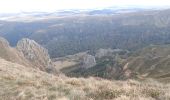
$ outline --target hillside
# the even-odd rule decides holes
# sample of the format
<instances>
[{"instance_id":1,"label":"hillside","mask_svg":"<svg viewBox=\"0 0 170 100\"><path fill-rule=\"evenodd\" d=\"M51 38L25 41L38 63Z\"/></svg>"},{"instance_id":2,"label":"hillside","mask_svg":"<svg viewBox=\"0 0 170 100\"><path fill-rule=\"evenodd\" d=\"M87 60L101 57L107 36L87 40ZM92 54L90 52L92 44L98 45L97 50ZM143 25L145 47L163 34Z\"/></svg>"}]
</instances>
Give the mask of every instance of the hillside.
<instances>
[{"instance_id":1,"label":"hillside","mask_svg":"<svg viewBox=\"0 0 170 100\"><path fill-rule=\"evenodd\" d=\"M27 22L17 21L0 21L0 36L5 37L9 41L11 45L15 46L20 39L25 38L29 38L34 40L48 49L50 56L53 58L64 56L77 53L82 52L89 50L93 51L102 48L108 48L117 49L115 48L123 49L127 49L132 51L138 49L142 48L151 44L166 44L170 43L169 38L170 36L169 31L170 23L169 19L170 15L170 10L168 9L166 10L157 10L143 11L126 13L114 14L104 15L106 14L94 15L81 15L57 17L56 16L48 17L44 20L39 20Z\"/></svg>"},{"instance_id":2,"label":"hillside","mask_svg":"<svg viewBox=\"0 0 170 100\"><path fill-rule=\"evenodd\" d=\"M170 56L169 58L170 50L170 45L152 45L147 47L146 47L140 50L133 54L133 56L129 57L127 60L126 65L124 69L126 70L127 69L132 71L132 74L136 74L138 77L138 74L141 78L150 77L157 79L164 80L164 81L168 81L170 78L169 69L170 71L169 65L170 67Z\"/></svg>"},{"instance_id":3,"label":"hillside","mask_svg":"<svg viewBox=\"0 0 170 100\"><path fill-rule=\"evenodd\" d=\"M117 49L100 49L96 51L92 53L92 55L87 52L88 53L79 53L71 56L61 57L64 58L60 61L68 61L76 63L76 64L69 66L61 68L60 71L64 73L68 76L75 77L87 77L91 76L100 77L108 79L121 79L119 78L122 74L122 66L124 65L124 61L129 57L129 52L125 50ZM126 79L125 76L124 78ZM90 57L87 57L88 56Z\"/></svg>"},{"instance_id":4,"label":"hillside","mask_svg":"<svg viewBox=\"0 0 170 100\"><path fill-rule=\"evenodd\" d=\"M9 20L0 20L0 96L0 100L170 100L170 30L170 9L156 10L139 10L133 11L133 9L126 13L126 9L115 11L111 11L107 9L102 10L96 10L83 13L78 13L78 11L68 11L58 12L60 16L56 16L56 13L25 13L26 15L19 14L9 15L10 16ZM1 14L0 19L3 17Z\"/></svg>"},{"instance_id":5,"label":"hillside","mask_svg":"<svg viewBox=\"0 0 170 100\"><path fill-rule=\"evenodd\" d=\"M169 82L170 80L170 72L169 74L170 67L169 69L170 63L170 45L152 45L148 46L138 50L139 51L129 53L124 51L122 52L112 53L110 52L115 50L105 49L101 49L104 51L95 54L96 64L95 66L84 68L83 65L84 61L80 58L79 61L74 61L76 60L72 59L77 57L73 55L72 58L70 55L70 58L66 56L64 60L64 58L61 60L64 64L64 61L69 61L73 63L77 63L78 64L71 65L66 67L60 68L60 71L64 73L68 76L75 77L87 77L92 76L104 78L109 79L115 79L119 80L130 79L140 79L142 80L148 78L153 78L160 81ZM97 57L99 56L100 58Z\"/></svg>"},{"instance_id":6,"label":"hillside","mask_svg":"<svg viewBox=\"0 0 170 100\"><path fill-rule=\"evenodd\" d=\"M138 99L143 100L149 100L162 99L166 100L170 99L170 88L168 84L158 83L156 81L152 81L140 82L132 80L126 81L110 81L98 78L86 78L88 79L80 78L68 78L64 76L60 75L61 76L55 76L35 69L27 67L17 64L6 61L0 58L0 98L3 100L15 100L13 99L22 100L56 100L103 100L105 99L110 100L114 99L115 100L134 100Z\"/></svg>"},{"instance_id":7,"label":"hillside","mask_svg":"<svg viewBox=\"0 0 170 100\"><path fill-rule=\"evenodd\" d=\"M130 55L126 50L112 49L100 49L94 52L95 54L96 63L94 66L91 61L90 63L87 65L81 65L86 62L83 61L84 57L88 56L90 54L82 53L81 53L64 57L63 58L58 60L59 63L53 63L50 58L48 54L47 50L42 47L34 41L33 40L25 39L20 40L16 48L10 47L8 41L4 40L6 39L1 38L0 41L0 57L8 61L9 61L20 64L25 66L30 67L51 73L57 73L56 70L59 70L64 73L68 76L80 77L81 76L85 77L92 76L105 78L110 79L124 79L135 78L136 79L154 78L158 80L166 81L168 82L170 78L169 67L169 63L170 45L151 45L135 52L131 52ZM87 67L91 66L90 68Z\"/></svg>"}]
</instances>

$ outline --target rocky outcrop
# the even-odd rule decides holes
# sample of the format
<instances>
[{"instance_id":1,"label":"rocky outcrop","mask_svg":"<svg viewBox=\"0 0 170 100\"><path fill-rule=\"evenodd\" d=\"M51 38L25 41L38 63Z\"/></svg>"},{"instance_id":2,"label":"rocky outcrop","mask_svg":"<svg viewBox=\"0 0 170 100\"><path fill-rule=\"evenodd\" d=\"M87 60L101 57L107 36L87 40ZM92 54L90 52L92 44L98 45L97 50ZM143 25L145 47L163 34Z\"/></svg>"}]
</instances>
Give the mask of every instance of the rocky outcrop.
<instances>
[{"instance_id":1,"label":"rocky outcrop","mask_svg":"<svg viewBox=\"0 0 170 100\"><path fill-rule=\"evenodd\" d=\"M32 66L30 62L29 64L29 60L28 62L23 55L14 48L12 48L9 44L9 42L5 39L1 37L0 38L0 57L8 61L20 64L26 66Z\"/></svg>"},{"instance_id":2,"label":"rocky outcrop","mask_svg":"<svg viewBox=\"0 0 170 100\"><path fill-rule=\"evenodd\" d=\"M106 57L115 56L118 54L128 54L129 52L130 51L119 49L112 49L108 48L110 49L100 49L96 51L95 57L98 58Z\"/></svg>"},{"instance_id":3,"label":"rocky outcrop","mask_svg":"<svg viewBox=\"0 0 170 100\"><path fill-rule=\"evenodd\" d=\"M110 56L113 52L113 50L111 49L99 49L98 51L97 49L97 53L96 51L95 57L100 58L104 57L105 56Z\"/></svg>"},{"instance_id":4,"label":"rocky outcrop","mask_svg":"<svg viewBox=\"0 0 170 100\"><path fill-rule=\"evenodd\" d=\"M5 39L1 37L0 38L0 45L5 47L9 47L9 42Z\"/></svg>"},{"instance_id":5,"label":"rocky outcrop","mask_svg":"<svg viewBox=\"0 0 170 100\"><path fill-rule=\"evenodd\" d=\"M22 53L26 59L30 61L35 67L40 69L40 70L49 72L50 73L56 73L56 70L48 54L48 51L33 40L27 39L25 39L27 38L20 40L17 45L17 47L16 47L18 51Z\"/></svg>"},{"instance_id":6,"label":"rocky outcrop","mask_svg":"<svg viewBox=\"0 0 170 100\"><path fill-rule=\"evenodd\" d=\"M83 66L82 67L86 69L90 68L96 65L96 61L94 56L87 54L85 56L84 54L83 62Z\"/></svg>"}]
</instances>

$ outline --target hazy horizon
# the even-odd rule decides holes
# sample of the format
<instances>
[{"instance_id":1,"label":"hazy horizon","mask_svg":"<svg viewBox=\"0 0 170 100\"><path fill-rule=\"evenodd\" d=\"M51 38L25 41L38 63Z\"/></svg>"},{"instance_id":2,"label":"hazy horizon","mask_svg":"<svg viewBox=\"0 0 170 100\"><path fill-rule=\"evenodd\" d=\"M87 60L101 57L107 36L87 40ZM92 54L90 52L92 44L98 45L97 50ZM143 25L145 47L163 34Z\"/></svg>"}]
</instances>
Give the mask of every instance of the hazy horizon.
<instances>
[{"instance_id":1,"label":"hazy horizon","mask_svg":"<svg viewBox=\"0 0 170 100\"><path fill-rule=\"evenodd\" d=\"M87 1L79 0L69 0L71 1L65 0L61 0L63 1L57 0L0 0L0 13L11 13L28 12L50 12L67 9L93 9L98 8L115 7L170 7L170 1L166 0L149 0L151 1L145 0L139 0L141 1L133 0L125 0L127 1L121 0L86 0Z\"/></svg>"}]
</instances>

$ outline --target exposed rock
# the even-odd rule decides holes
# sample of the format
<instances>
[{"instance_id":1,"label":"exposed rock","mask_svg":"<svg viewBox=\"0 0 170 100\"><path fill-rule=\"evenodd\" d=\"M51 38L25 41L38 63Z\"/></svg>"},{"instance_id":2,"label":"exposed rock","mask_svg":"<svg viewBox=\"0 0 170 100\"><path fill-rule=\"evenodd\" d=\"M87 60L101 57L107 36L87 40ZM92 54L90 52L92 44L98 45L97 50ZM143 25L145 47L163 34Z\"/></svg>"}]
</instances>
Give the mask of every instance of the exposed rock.
<instances>
[{"instance_id":1,"label":"exposed rock","mask_svg":"<svg viewBox=\"0 0 170 100\"><path fill-rule=\"evenodd\" d=\"M97 51L95 55L97 58L101 58L105 56L107 56L111 54L112 54L113 50L111 49L101 49L97 50Z\"/></svg>"},{"instance_id":2,"label":"exposed rock","mask_svg":"<svg viewBox=\"0 0 170 100\"><path fill-rule=\"evenodd\" d=\"M0 57L8 61L19 64L29 67L33 67L37 69L41 69L39 70L50 72L50 73L55 72L55 69L46 49L45 49L35 42L35 41L27 39L24 39L18 42L18 44L16 48L11 47L6 39L0 37Z\"/></svg>"},{"instance_id":3,"label":"exposed rock","mask_svg":"<svg viewBox=\"0 0 170 100\"><path fill-rule=\"evenodd\" d=\"M81 67L88 69L86 68L90 68L96 65L96 61L94 56L88 54L84 56L83 61L83 66Z\"/></svg>"},{"instance_id":4,"label":"exposed rock","mask_svg":"<svg viewBox=\"0 0 170 100\"><path fill-rule=\"evenodd\" d=\"M5 39L1 37L0 38L0 57L8 61L9 61L20 64L26 66L33 66L28 62L30 61L27 61L23 55L14 48L10 47L9 42Z\"/></svg>"},{"instance_id":5,"label":"exposed rock","mask_svg":"<svg viewBox=\"0 0 170 100\"><path fill-rule=\"evenodd\" d=\"M52 62L48 54L48 51L33 40L27 39L23 39L19 41L17 45L17 49L22 53L23 53L23 54L27 60L29 60L32 64L40 69L40 70L49 72L50 73L55 73L56 71Z\"/></svg>"},{"instance_id":6,"label":"exposed rock","mask_svg":"<svg viewBox=\"0 0 170 100\"><path fill-rule=\"evenodd\" d=\"M5 39L1 37L0 38L0 45L3 46L9 47L9 42Z\"/></svg>"},{"instance_id":7,"label":"exposed rock","mask_svg":"<svg viewBox=\"0 0 170 100\"><path fill-rule=\"evenodd\" d=\"M95 57L98 58L106 57L107 56L111 56L122 53L128 53L128 51L120 49L112 49L108 48L110 49L100 49L96 51Z\"/></svg>"}]
</instances>

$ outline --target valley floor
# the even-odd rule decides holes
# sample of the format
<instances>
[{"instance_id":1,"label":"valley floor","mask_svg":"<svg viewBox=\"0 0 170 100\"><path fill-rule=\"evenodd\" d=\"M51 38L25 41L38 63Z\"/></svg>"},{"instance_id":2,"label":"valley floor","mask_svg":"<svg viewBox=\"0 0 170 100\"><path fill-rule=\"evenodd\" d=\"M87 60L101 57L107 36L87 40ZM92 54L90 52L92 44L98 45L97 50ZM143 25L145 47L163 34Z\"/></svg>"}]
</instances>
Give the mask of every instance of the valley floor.
<instances>
[{"instance_id":1,"label":"valley floor","mask_svg":"<svg viewBox=\"0 0 170 100\"><path fill-rule=\"evenodd\" d=\"M41 71L26 67L0 59L0 99L3 100L170 100L170 84L166 84L155 82L157 81L149 80L145 82L141 82L133 80L121 81L111 81L98 78L91 77L86 79L84 78L70 78L63 76L65 75L54 76Z\"/></svg>"}]
</instances>

